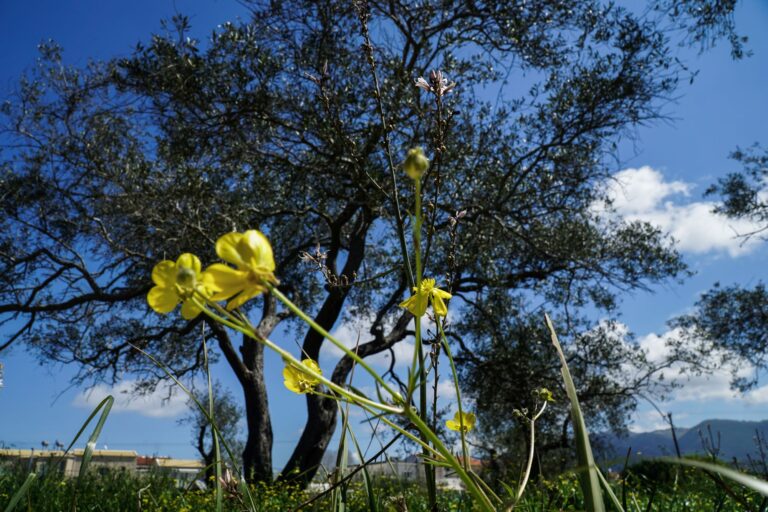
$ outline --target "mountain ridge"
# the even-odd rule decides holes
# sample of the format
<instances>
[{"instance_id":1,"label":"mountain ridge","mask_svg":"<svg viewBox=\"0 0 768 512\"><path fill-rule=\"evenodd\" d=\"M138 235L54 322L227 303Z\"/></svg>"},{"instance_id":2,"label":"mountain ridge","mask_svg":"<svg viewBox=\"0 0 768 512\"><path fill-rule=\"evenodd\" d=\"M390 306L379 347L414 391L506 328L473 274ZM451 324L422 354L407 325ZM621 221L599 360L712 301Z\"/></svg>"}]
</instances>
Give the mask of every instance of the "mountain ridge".
<instances>
[{"instance_id":1,"label":"mountain ridge","mask_svg":"<svg viewBox=\"0 0 768 512\"><path fill-rule=\"evenodd\" d=\"M718 419L707 419L690 428L674 428L681 454L686 455L706 455L712 450L719 459L729 462L735 460L743 462L751 458L759 458L758 435L764 442L768 437L768 420L753 421ZM647 457L674 456L676 452L671 429L662 429L648 432L630 432L623 436L612 434L599 434L596 438L599 456L606 460L626 457L627 453L631 448L631 460Z\"/></svg>"}]
</instances>

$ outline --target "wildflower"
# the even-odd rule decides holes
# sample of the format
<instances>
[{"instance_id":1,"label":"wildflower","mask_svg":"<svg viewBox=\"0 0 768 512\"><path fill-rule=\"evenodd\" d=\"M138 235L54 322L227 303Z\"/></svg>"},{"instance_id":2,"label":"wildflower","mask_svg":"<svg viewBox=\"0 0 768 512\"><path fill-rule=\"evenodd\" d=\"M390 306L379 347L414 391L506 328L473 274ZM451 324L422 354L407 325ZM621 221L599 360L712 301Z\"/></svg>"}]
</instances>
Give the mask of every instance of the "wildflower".
<instances>
[{"instance_id":1,"label":"wildflower","mask_svg":"<svg viewBox=\"0 0 768 512\"><path fill-rule=\"evenodd\" d=\"M403 165L405 171L408 176L413 179L416 180L420 179L429 166L429 161L426 157L421 147L417 147L408 151L406 159Z\"/></svg>"},{"instance_id":2,"label":"wildflower","mask_svg":"<svg viewBox=\"0 0 768 512\"><path fill-rule=\"evenodd\" d=\"M415 86L433 94L439 97L441 97L451 91L456 87L456 83L450 81L443 75L442 71L436 70L430 71L429 81L420 76L415 82Z\"/></svg>"},{"instance_id":3,"label":"wildflower","mask_svg":"<svg viewBox=\"0 0 768 512\"><path fill-rule=\"evenodd\" d=\"M275 265L272 249L268 240L262 233L256 230L249 230L242 233L228 233L219 238L216 243L216 253L223 260L236 266L236 269L223 264L214 264L207 268L203 275L204 282L212 291L211 300L222 300L234 297L227 306L229 310L239 307L247 301L267 290L267 283L279 284L274 275Z\"/></svg>"},{"instance_id":4,"label":"wildflower","mask_svg":"<svg viewBox=\"0 0 768 512\"><path fill-rule=\"evenodd\" d=\"M476 417L474 413L460 412L462 413L456 412L454 416L453 420L446 420L446 427L450 430L455 431L468 432L472 430L476 421Z\"/></svg>"},{"instance_id":5,"label":"wildflower","mask_svg":"<svg viewBox=\"0 0 768 512\"><path fill-rule=\"evenodd\" d=\"M399 305L411 312L414 316L419 317L424 315L426 311L428 303L431 300L432 305L435 315L439 317L447 315L447 307L444 301L453 297L450 293L435 287L435 279L423 279L418 287L413 288L414 295L413 295Z\"/></svg>"},{"instance_id":6,"label":"wildflower","mask_svg":"<svg viewBox=\"0 0 768 512\"><path fill-rule=\"evenodd\" d=\"M179 302L183 302L181 313L183 318L189 320L194 318L202 311L192 300L196 290L206 296L206 289L202 286L201 263L198 257L190 253L183 253L176 262L164 260L155 265L152 272L152 279L155 285L148 293L147 302L154 311L163 314L170 313L175 309Z\"/></svg>"},{"instance_id":7,"label":"wildflower","mask_svg":"<svg viewBox=\"0 0 768 512\"><path fill-rule=\"evenodd\" d=\"M540 388L533 391L534 396L541 400L545 402L555 402L552 392L546 388Z\"/></svg>"},{"instance_id":8,"label":"wildflower","mask_svg":"<svg viewBox=\"0 0 768 512\"><path fill-rule=\"evenodd\" d=\"M284 383L287 389L298 394L303 394L308 392L312 392L319 383L319 379L305 372L301 369L287 362L283 371ZM301 361L302 365L318 374L323 374L318 364L313 360L308 358Z\"/></svg>"}]
</instances>

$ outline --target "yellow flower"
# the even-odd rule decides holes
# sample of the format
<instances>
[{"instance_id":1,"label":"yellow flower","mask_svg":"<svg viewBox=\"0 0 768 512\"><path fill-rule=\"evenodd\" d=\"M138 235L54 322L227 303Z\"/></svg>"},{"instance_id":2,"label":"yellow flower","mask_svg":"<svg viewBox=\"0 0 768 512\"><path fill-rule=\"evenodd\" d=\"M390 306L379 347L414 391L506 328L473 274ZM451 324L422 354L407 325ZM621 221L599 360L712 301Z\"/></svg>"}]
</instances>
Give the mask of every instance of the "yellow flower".
<instances>
[{"instance_id":1,"label":"yellow flower","mask_svg":"<svg viewBox=\"0 0 768 512\"><path fill-rule=\"evenodd\" d=\"M413 288L414 295L401 303L400 307L404 308L411 312L415 317L420 317L425 314L429 301L431 300L434 312L436 316L447 316L447 307L444 301L449 299L453 296L447 292L435 287L435 279L423 279L418 288Z\"/></svg>"},{"instance_id":2,"label":"yellow flower","mask_svg":"<svg viewBox=\"0 0 768 512\"><path fill-rule=\"evenodd\" d=\"M256 230L249 230L243 233L228 233L219 238L216 244L216 253L223 260L236 266L236 269L223 264L214 264L207 268L203 275L203 279L207 287L212 290L212 300L223 300L235 296L226 307L230 310L239 307L247 301L267 290L266 283L279 284L274 275L275 265L272 249L268 240L262 233Z\"/></svg>"},{"instance_id":3,"label":"yellow flower","mask_svg":"<svg viewBox=\"0 0 768 512\"><path fill-rule=\"evenodd\" d=\"M170 313L175 309L179 302L183 302L181 313L183 318L189 320L195 318L202 310L191 300L196 290L205 295L205 291L202 285L201 263L198 257L190 253L184 253L175 261L164 260L155 265L152 272L152 279L155 285L148 293L147 302L154 311L163 314Z\"/></svg>"},{"instance_id":4,"label":"yellow flower","mask_svg":"<svg viewBox=\"0 0 768 512\"><path fill-rule=\"evenodd\" d=\"M476 419L475 414L471 413L461 412L463 413L456 412L453 420L447 420L446 423L447 428L453 431L462 431L466 433L473 429Z\"/></svg>"},{"instance_id":5,"label":"yellow flower","mask_svg":"<svg viewBox=\"0 0 768 512\"><path fill-rule=\"evenodd\" d=\"M534 396L537 396L541 400L545 402L555 402L552 392L546 388L541 388L533 391Z\"/></svg>"},{"instance_id":6,"label":"yellow flower","mask_svg":"<svg viewBox=\"0 0 768 512\"><path fill-rule=\"evenodd\" d=\"M426 157L421 147L417 147L408 151L406 159L403 166L406 173L411 179L418 180L425 173L429 166L429 161Z\"/></svg>"},{"instance_id":7,"label":"yellow flower","mask_svg":"<svg viewBox=\"0 0 768 512\"><path fill-rule=\"evenodd\" d=\"M287 389L298 394L302 394L313 391L320 381L315 377L288 363L283 371L284 383ZM322 375L322 371L314 360L307 358L302 361L302 365L318 374Z\"/></svg>"}]
</instances>

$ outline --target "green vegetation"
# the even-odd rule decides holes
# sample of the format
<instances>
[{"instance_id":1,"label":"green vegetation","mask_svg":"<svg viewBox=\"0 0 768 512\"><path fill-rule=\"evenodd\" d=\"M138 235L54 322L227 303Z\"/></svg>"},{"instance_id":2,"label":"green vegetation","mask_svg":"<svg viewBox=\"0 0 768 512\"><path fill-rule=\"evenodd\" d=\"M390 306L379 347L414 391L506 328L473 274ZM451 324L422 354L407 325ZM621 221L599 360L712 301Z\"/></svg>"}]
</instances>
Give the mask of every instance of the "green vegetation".
<instances>
[{"instance_id":1,"label":"green vegetation","mask_svg":"<svg viewBox=\"0 0 768 512\"><path fill-rule=\"evenodd\" d=\"M677 470L675 466L660 462L642 462L628 470L624 476L611 481L618 498L626 501L628 511L651 509L668 512L718 510L724 512L749 510L743 504L731 498L726 491L700 470L691 468ZM101 510L113 512L146 511L167 512L215 511L215 492L179 489L174 481L160 472L137 476L126 472L110 471L103 473L90 472L80 484L79 510ZM576 476L571 473L532 483L516 510L528 512L560 510L567 511L584 510L584 503ZM20 503L17 510L33 510L37 512L58 512L69 509L76 481L52 474L42 476ZM383 512L400 512L404 503L409 512L428 511L428 498L423 486L389 479L375 479L373 487L376 501ZM297 509L313 495L286 484L270 486L258 485L250 487L259 512L287 512ZM0 507L4 506L14 491L20 487L26 477L25 468L10 466L0 472ZM438 491L438 509L447 512L469 512L473 510L470 499L456 491ZM346 490L347 512L371 510L362 480L356 480ZM762 496L736 488L739 497L756 511L765 503ZM316 511L330 511L331 496L329 495L301 510ZM245 509L236 497L226 496L222 510L235 512Z\"/></svg>"}]
</instances>

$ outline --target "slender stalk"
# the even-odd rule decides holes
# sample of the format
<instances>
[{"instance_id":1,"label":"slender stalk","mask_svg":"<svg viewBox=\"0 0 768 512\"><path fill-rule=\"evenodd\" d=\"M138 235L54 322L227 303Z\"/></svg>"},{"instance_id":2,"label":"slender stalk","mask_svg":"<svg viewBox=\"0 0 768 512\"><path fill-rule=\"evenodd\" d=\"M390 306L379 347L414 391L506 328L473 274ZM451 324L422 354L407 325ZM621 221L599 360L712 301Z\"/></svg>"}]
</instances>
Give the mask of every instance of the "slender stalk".
<instances>
[{"instance_id":1,"label":"slender stalk","mask_svg":"<svg viewBox=\"0 0 768 512\"><path fill-rule=\"evenodd\" d=\"M466 433L464 427L464 418L462 406L462 402L460 389L458 375L452 355L447 339L444 332L443 321L438 320L437 324L441 338L442 343L451 368L457 399L457 403L460 422L460 434L464 466L465 470L469 471L469 460L468 449L466 439Z\"/></svg>"},{"instance_id":2,"label":"slender stalk","mask_svg":"<svg viewBox=\"0 0 768 512\"><path fill-rule=\"evenodd\" d=\"M212 433L214 449L215 463L216 489L216 508L217 512L221 511L223 505L221 455L218 436L217 432L212 429ZM203 334L202 338L203 348L204 365L207 377L208 395L208 411L211 423L215 422L214 409L214 400L213 393L210 370L208 363L208 354L203 323Z\"/></svg>"},{"instance_id":3,"label":"slender stalk","mask_svg":"<svg viewBox=\"0 0 768 512\"><path fill-rule=\"evenodd\" d=\"M351 350L339 341L326 330L318 324L270 283L266 283L271 293L288 307L289 310L301 319L316 331L327 339L364 369L376 380L379 385L389 393L396 401L400 395L387 384L378 373L373 370L357 353Z\"/></svg>"},{"instance_id":4,"label":"slender stalk","mask_svg":"<svg viewBox=\"0 0 768 512\"><path fill-rule=\"evenodd\" d=\"M534 457L535 433L535 422L543 413L547 406L546 400L536 415L529 419L530 437L530 443L529 454L525 471L517 492L514 503L506 511L511 511L517 504L522 497L524 490L527 485L532 467Z\"/></svg>"},{"instance_id":5,"label":"slender stalk","mask_svg":"<svg viewBox=\"0 0 768 512\"><path fill-rule=\"evenodd\" d=\"M254 330L245 327L239 323L233 322L223 317L218 315L203 305L196 301L204 313L215 320L263 344L268 348L279 354L285 361L296 366L304 373L316 379L321 382L334 392L354 402L359 405L365 404L373 408L390 413L397 414L402 414L401 408L373 401L348 390L334 383L329 379L321 374L314 371L300 362L289 352L283 349L267 338L259 336Z\"/></svg>"},{"instance_id":6,"label":"slender stalk","mask_svg":"<svg viewBox=\"0 0 768 512\"><path fill-rule=\"evenodd\" d=\"M474 480L464 469L455 457L421 419L419 415L412 409L406 409L405 413L408 418L428 440L445 461L456 473L466 486L469 493L475 498L476 504L484 510L490 512L495 512L494 506L486 494L479 488Z\"/></svg>"},{"instance_id":7,"label":"slender stalk","mask_svg":"<svg viewBox=\"0 0 768 512\"><path fill-rule=\"evenodd\" d=\"M367 20L369 15L366 7L358 6L358 15L361 25L361 34L364 40L364 47L374 86L374 96L383 131L383 143L389 166L392 188L392 196L398 237L403 258L406 276L412 287L416 284L410 262L407 245L397 186L397 173L392 154L390 139L390 125L387 123L376 66Z\"/></svg>"},{"instance_id":8,"label":"slender stalk","mask_svg":"<svg viewBox=\"0 0 768 512\"><path fill-rule=\"evenodd\" d=\"M429 425L428 404L428 394L427 375L423 347L421 317L416 317L415 322L415 348L418 358L418 373L420 381L419 390L419 414L421 419L425 424ZM423 272L421 256L421 229L422 223L421 178L416 178L415 183L415 207L413 229L413 249L415 261L416 277L416 287L419 291L423 277ZM425 464L424 468L428 495L431 510L436 510L436 489L435 472L432 466ZM428 444L426 436L422 432L422 440ZM428 454L425 450L423 453L426 457Z\"/></svg>"}]
</instances>

